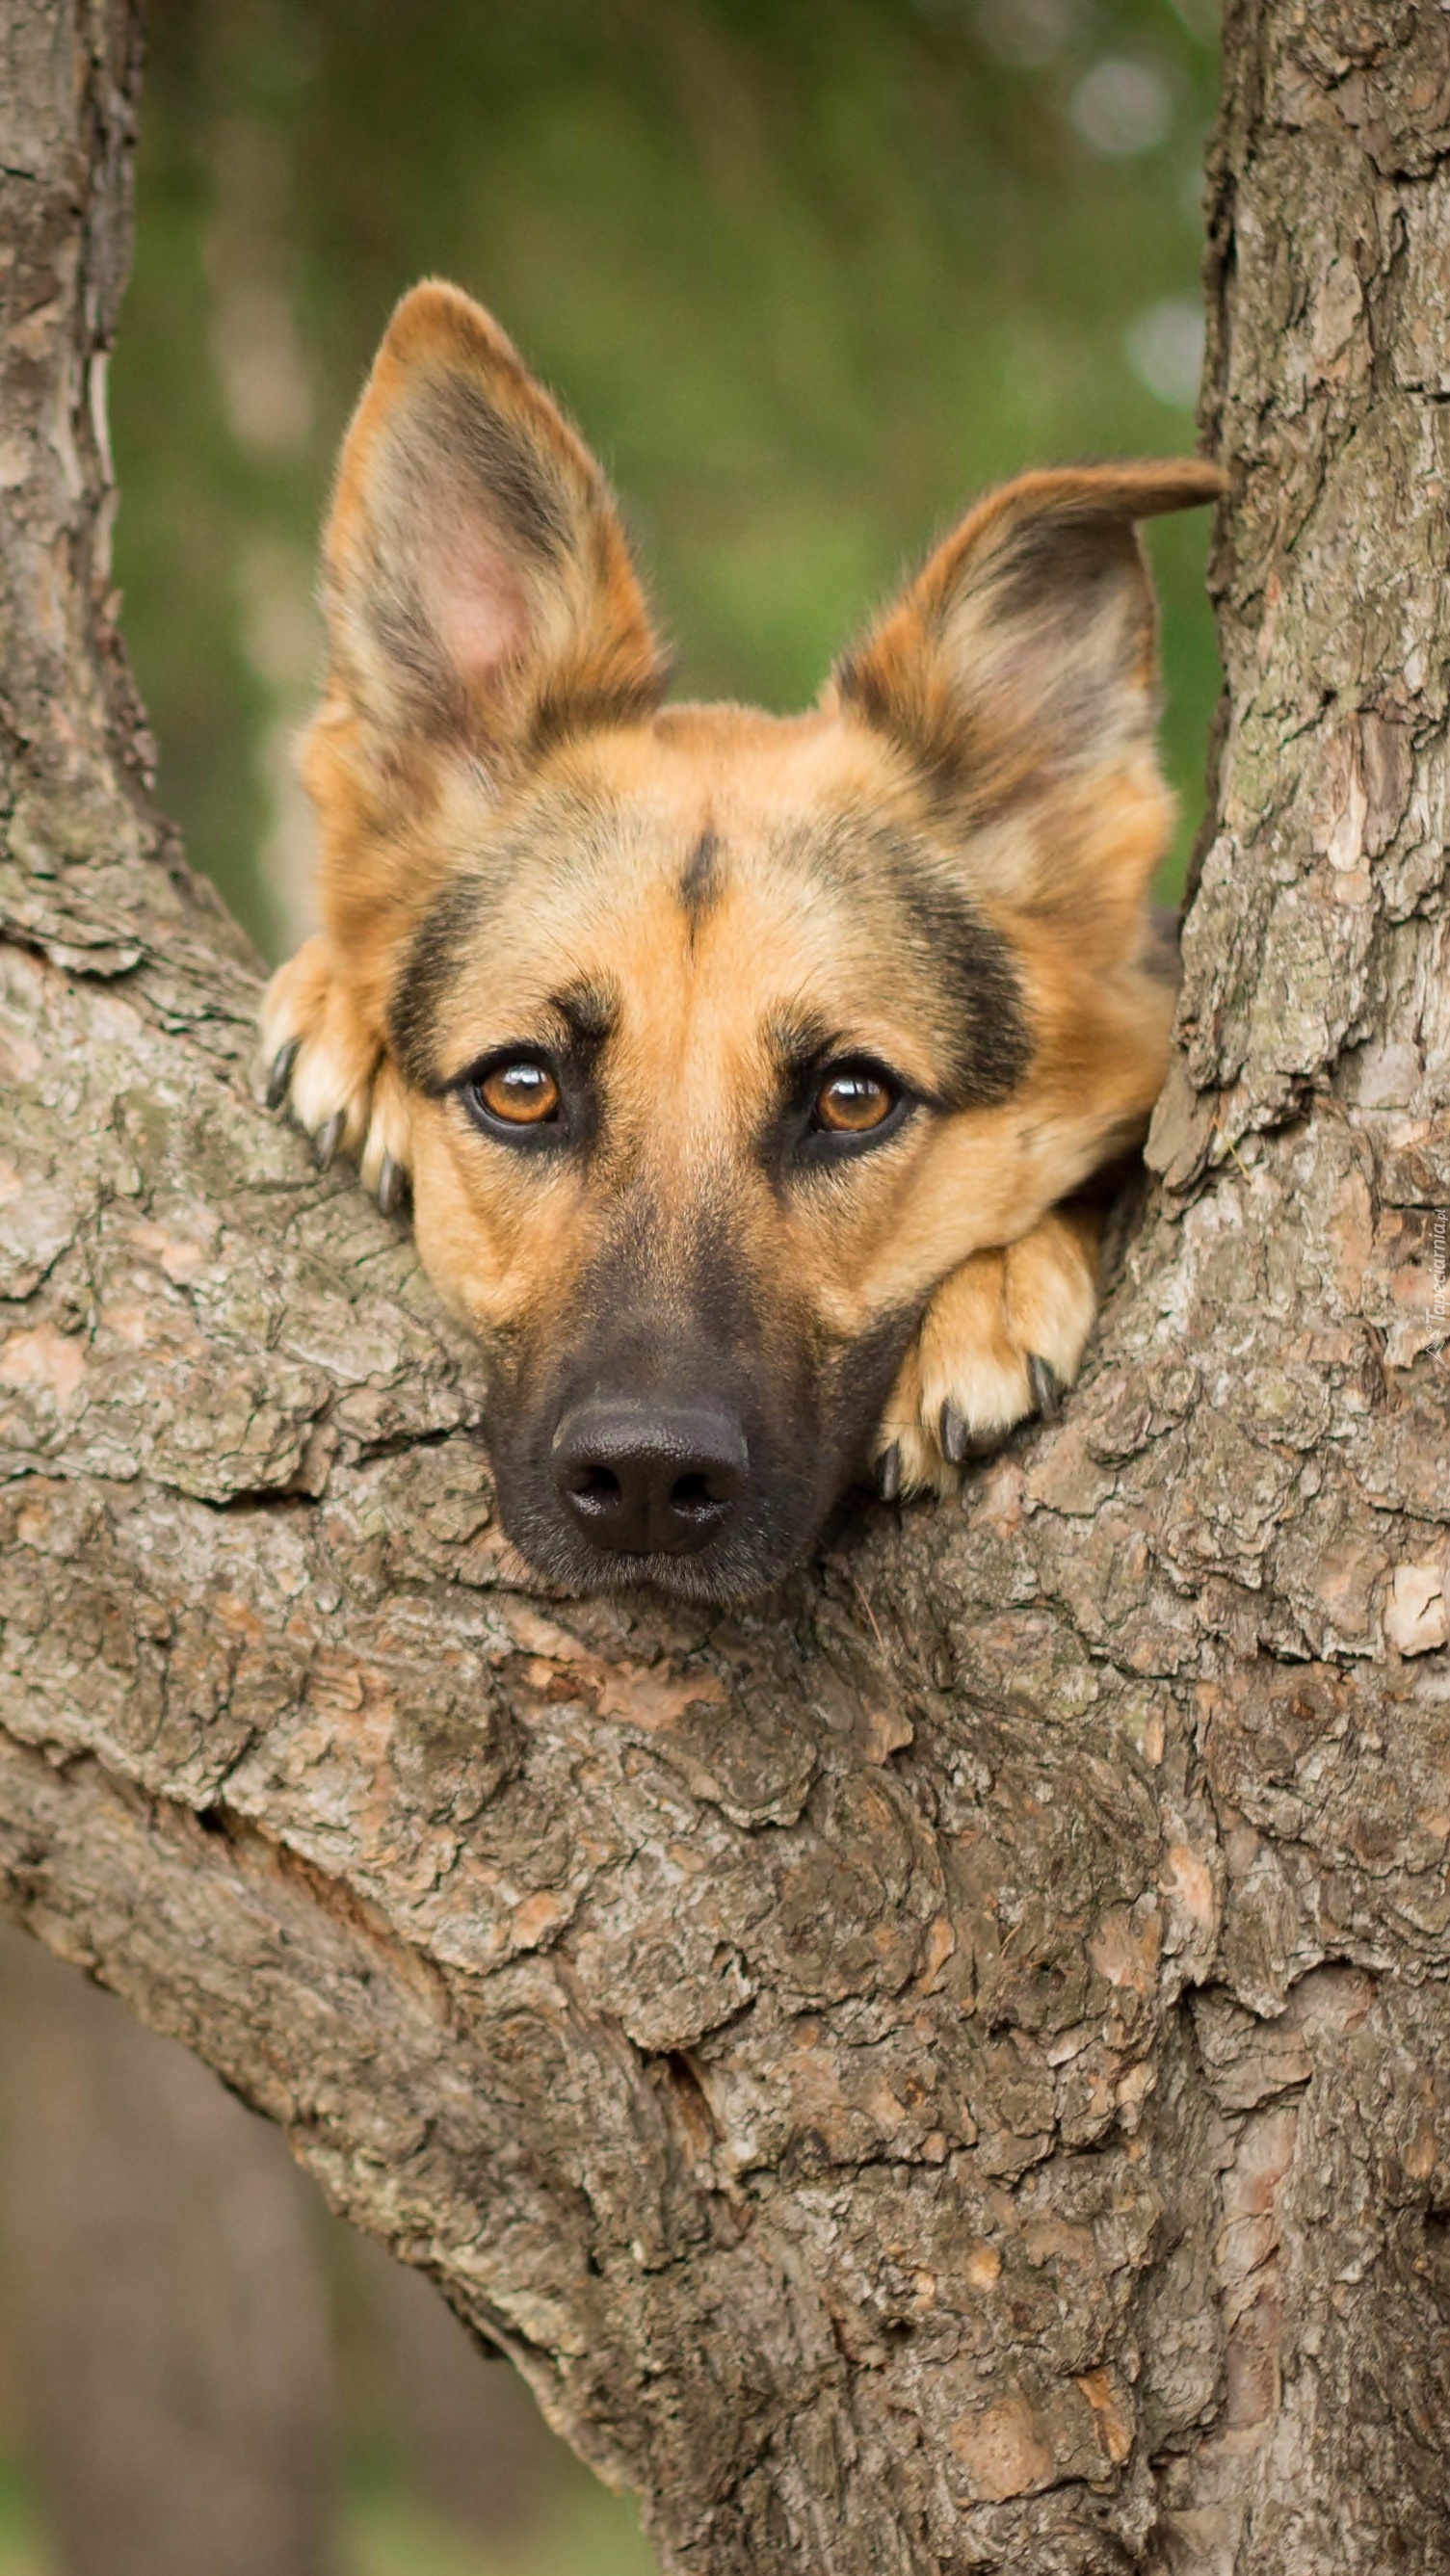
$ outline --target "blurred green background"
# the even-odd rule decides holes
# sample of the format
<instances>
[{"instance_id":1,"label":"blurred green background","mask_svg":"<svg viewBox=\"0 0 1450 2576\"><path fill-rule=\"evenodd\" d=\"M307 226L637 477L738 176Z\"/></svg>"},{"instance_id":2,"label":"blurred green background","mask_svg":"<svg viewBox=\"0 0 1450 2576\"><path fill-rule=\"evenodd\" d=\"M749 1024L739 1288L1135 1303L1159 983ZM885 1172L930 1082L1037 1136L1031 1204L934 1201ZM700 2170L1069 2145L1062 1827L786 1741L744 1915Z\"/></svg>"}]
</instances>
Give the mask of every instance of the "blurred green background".
<instances>
[{"instance_id":1,"label":"blurred green background","mask_svg":"<svg viewBox=\"0 0 1450 2576\"><path fill-rule=\"evenodd\" d=\"M1212 0L412 0L153 0L136 271L114 369L114 431L122 498L116 548L127 632L161 746L161 791L198 861L273 955L306 923L307 829L289 749L315 683L320 642L312 595L315 533L337 440L392 302L422 272L449 274L490 304L582 424L621 492L690 694L734 694L783 709L810 701L843 642L980 486L1032 463L1187 447L1199 361L1200 163L1217 80ZM1216 670L1201 577L1206 531L1202 515L1154 531L1164 606L1168 758L1192 838Z\"/></svg>"},{"instance_id":2,"label":"blurred green background","mask_svg":"<svg viewBox=\"0 0 1450 2576\"><path fill-rule=\"evenodd\" d=\"M689 694L739 694L783 709L810 700L837 651L930 540L984 484L1036 462L1188 447L1200 356L1200 162L1217 83L1213 0L380 0L152 0L136 270L112 377L124 624L160 745L160 791L198 862L273 956L307 925L308 826L290 754L319 675L312 550L337 440L391 303L422 272L452 275L491 305L582 424L621 492ZM390 2272L319 2212L341 2425L338 2576L639 2576L651 2566L628 2505L606 2495L545 2432L508 2367L482 2365L416 2281L404 2310ZM1217 665L1201 580L1207 530L1200 516L1153 531L1163 605L1169 767L1184 803L1176 872L1195 829ZM17 2428L0 2481L0 2576L65 2576ZM0 2438L26 2414L0 2347Z\"/></svg>"}]
</instances>

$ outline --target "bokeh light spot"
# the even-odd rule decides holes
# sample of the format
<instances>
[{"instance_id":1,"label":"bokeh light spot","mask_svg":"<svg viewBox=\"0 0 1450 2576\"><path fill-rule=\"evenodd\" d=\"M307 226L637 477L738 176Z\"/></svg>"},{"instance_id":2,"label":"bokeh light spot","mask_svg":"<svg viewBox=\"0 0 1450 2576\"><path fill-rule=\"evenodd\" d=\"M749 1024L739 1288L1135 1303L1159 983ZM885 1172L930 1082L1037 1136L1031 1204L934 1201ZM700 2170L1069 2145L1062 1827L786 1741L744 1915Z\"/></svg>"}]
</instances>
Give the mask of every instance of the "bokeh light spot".
<instances>
[{"instance_id":1,"label":"bokeh light spot","mask_svg":"<svg viewBox=\"0 0 1450 2576\"><path fill-rule=\"evenodd\" d=\"M1166 79L1153 65L1111 56L1098 62L1085 74L1072 94L1069 112L1074 127L1091 149L1107 158L1127 158L1149 151L1164 143L1172 123L1172 99Z\"/></svg>"}]
</instances>

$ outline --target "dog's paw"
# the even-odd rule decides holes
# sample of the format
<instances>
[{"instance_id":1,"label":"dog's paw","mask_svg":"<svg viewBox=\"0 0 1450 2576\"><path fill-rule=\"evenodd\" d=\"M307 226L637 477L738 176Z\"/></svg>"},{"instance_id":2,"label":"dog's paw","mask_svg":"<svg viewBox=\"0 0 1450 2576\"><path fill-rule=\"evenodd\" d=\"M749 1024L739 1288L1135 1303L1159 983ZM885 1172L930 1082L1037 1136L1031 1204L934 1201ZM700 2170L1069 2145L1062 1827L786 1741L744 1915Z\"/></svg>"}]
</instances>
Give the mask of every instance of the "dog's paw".
<instances>
[{"instance_id":1,"label":"dog's paw","mask_svg":"<svg viewBox=\"0 0 1450 2576\"><path fill-rule=\"evenodd\" d=\"M978 1253L947 1278L932 1299L893 1390L876 1442L878 1484L885 1500L913 1490L955 1491L964 1461L995 1449L1018 1423L1035 1413L1051 1419L1079 1370L1098 1302L1096 1220L1055 1210L1009 1248Z\"/></svg>"},{"instance_id":2,"label":"dog's paw","mask_svg":"<svg viewBox=\"0 0 1450 2576\"><path fill-rule=\"evenodd\" d=\"M326 1170L340 1151L356 1157L363 1181L385 1213L394 1213L406 1199L411 1158L407 1096L375 1030L366 1023L324 937L313 937L274 974L263 997L260 1020L267 1106L279 1110L286 1106L310 1138L318 1169Z\"/></svg>"}]
</instances>

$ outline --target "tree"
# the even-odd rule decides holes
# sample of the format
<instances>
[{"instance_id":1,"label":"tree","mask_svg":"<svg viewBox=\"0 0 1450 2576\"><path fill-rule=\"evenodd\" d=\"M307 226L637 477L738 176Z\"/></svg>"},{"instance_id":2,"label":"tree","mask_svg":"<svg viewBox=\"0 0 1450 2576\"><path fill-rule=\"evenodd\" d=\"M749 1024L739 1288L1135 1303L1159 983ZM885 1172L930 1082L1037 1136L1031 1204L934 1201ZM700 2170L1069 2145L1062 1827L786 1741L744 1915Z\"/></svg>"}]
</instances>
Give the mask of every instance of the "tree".
<instances>
[{"instance_id":1,"label":"tree","mask_svg":"<svg viewBox=\"0 0 1450 2576\"><path fill-rule=\"evenodd\" d=\"M491 1521L473 1351L439 1316L400 1236L255 1108L249 1086L254 968L149 807L144 732L109 618L102 371L123 278L138 36L128 0L3 0L3 645L6 1179L0 1427L6 1451L0 1873L7 1909L278 2119L336 2206L431 2274L463 2317L510 2351L585 2456L641 2489L667 2567L725 2571L1444 2570L1450 2397L1446 1383L1450 1026L1443 835L1450 22L1429 0L1231 0L1211 183L1208 436L1235 476L1213 567L1228 682L1205 849L1187 929L1182 1045L1149 1145L1152 1173L1089 1375L1062 1418L978 1474L963 1511L858 1511L807 1573L729 1620L648 1604L542 1598Z\"/></svg>"}]
</instances>

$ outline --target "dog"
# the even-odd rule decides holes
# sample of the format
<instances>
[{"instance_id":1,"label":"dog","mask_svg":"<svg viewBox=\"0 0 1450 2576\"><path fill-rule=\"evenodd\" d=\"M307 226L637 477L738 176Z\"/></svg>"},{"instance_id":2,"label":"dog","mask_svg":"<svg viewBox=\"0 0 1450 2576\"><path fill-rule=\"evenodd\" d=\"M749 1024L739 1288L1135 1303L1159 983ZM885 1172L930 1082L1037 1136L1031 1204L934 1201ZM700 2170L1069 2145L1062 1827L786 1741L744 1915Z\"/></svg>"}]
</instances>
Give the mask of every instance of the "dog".
<instances>
[{"instance_id":1,"label":"dog","mask_svg":"<svg viewBox=\"0 0 1450 2576\"><path fill-rule=\"evenodd\" d=\"M1141 1140L1166 1067L1175 996L1147 899L1174 817L1156 755L1155 610L1135 523L1218 496L1223 478L1201 459L1028 472L974 507L840 665L811 713L781 719L737 705L666 705L667 671L617 510L598 465L496 323L458 288L427 281L397 306L343 445L324 549L330 676L302 758L320 829L320 931L271 979L260 1016L271 1106L289 1103L323 1167L346 1150L386 1212L410 1200L420 1261L487 1353L485 1425L504 1530L537 1571L567 1590L645 1583L714 1603L759 1592L807 1554L845 1488L874 1462L882 1495L953 1491L967 1462L1033 1412L1051 1413L1078 1372L1096 1308L1098 1215L1076 1193Z\"/></svg>"}]
</instances>

